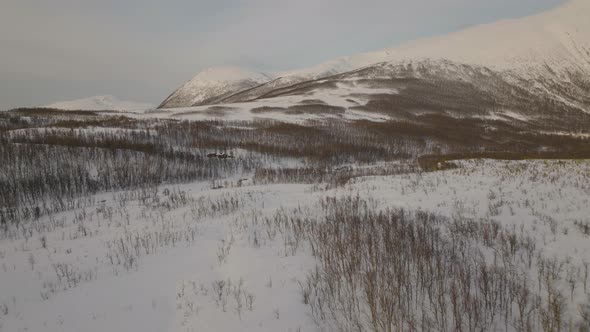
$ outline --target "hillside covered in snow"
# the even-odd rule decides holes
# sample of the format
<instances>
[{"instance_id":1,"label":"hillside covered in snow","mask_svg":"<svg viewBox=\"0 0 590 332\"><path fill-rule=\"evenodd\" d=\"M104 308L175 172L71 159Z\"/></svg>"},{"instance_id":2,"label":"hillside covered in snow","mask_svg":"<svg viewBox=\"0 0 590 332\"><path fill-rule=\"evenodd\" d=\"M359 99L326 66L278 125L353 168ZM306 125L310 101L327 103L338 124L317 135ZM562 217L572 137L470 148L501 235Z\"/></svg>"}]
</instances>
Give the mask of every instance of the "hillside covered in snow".
<instances>
[{"instance_id":1,"label":"hillside covered in snow","mask_svg":"<svg viewBox=\"0 0 590 332\"><path fill-rule=\"evenodd\" d=\"M466 83L504 104L514 97L512 93L506 93L506 89L523 91L530 95L523 98L545 99L552 103L582 112L589 112L590 94L590 22L583 13L590 12L590 2L586 0L571 0L563 5L543 13L514 20L507 20L475 27L449 34L409 43L395 48L336 59L311 68L267 74L263 74L235 68L211 69L199 74L192 80L174 92L159 108L173 108L267 100L304 85L309 88L305 92L318 94L326 89L337 90L334 85L326 86L324 79L334 82L340 78L349 81L351 76L364 81L358 93L366 95L382 93L366 91L366 85L380 89L384 80L414 79L429 83L445 81L460 84ZM486 77L492 77L497 84L491 87ZM520 113L522 109L511 109L507 111ZM367 81L381 80L376 84ZM497 91L499 85L503 85L501 91ZM303 96L299 100L310 99Z\"/></svg>"},{"instance_id":2,"label":"hillside covered in snow","mask_svg":"<svg viewBox=\"0 0 590 332\"><path fill-rule=\"evenodd\" d=\"M161 104L158 108L171 108L201 105L215 103L229 96L235 92L249 89L269 81L272 77L264 74L237 67L217 67L207 69L201 72L196 76L174 92L165 100Z\"/></svg>"}]
</instances>

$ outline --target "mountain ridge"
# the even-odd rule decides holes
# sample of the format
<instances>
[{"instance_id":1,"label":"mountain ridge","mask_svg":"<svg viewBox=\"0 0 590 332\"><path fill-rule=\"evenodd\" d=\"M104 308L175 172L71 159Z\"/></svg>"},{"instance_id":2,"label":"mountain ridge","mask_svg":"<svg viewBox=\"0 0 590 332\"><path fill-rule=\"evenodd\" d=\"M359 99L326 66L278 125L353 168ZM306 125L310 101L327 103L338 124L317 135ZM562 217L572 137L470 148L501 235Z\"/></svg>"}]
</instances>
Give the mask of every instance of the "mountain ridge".
<instances>
[{"instance_id":1,"label":"mountain ridge","mask_svg":"<svg viewBox=\"0 0 590 332\"><path fill-rule=\"evenodd\" d=\"M157 107L160 108L171 108L191 106L197 106L215 102L236 92L251 88L273 79L266 74L235 66L224 66L220 67L214 67L205 69L172 93Z\"/></svg>"},{"instance_id":2,"label":"mountain ridge","mask_svg":"<svg viewBox=\"0 0 590 332\"><path fill-rule=\"evenodd\" d=\"M305 82L312 81L376 65L394 67L413 63L423 65L428 62L447 61L454 64L488 68L502 74L512 84L524 85L540 94L549 89L547 85L564 87L576 89L585 84L585 77L590 76L590 20L584 20L584 12L590 13L590 0L571 0L548 11L518 19L506 20L472 27L445 35L432 37L407 43L397 47L345 57L341 57L310 68L266 74L252 74L253 77L263 77L267 79L250 80L246 74L237 81L226 83L221 90L211 86L206 81L198 79L199 75L194 78L199 84L186 84L172 93L177 102L170 102L170 96L159 108L189 107L202 105L246 102L273 95L272 91ZM188 97L199 93L205 96L195 103ZM558 93L555 98L561 98ZM549 91L551 95L556 91Z\"/></svg>"}]
</instances>

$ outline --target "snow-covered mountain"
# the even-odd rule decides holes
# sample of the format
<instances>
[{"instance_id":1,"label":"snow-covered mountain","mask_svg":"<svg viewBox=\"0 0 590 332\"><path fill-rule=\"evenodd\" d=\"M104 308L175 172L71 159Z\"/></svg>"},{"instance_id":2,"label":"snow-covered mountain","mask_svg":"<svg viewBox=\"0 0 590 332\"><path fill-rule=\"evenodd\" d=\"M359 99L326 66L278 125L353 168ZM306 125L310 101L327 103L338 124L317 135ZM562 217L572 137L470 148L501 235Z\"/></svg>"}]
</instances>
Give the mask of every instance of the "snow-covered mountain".
<instances>
[{"instance_id":1,"label":"snow-covered mountain","mask_svg":"<svg viewBox=\"0 0 590 332\"><path fill-rule=\"evenodd\" d=\"M338 58L310 68L278 72L262 73L239 67L228 66L208 68L198 74L192 79L176 90L165 100L161 104L158 108L175 108L197 106L220 103L243 101L256 98L272 90L299 83L342 73L380 61L384 61L391 55L389 51L379 51Z\"/></svg>"},{"instance_id":2,"label":"snow-covered mountain","mask_svg":"<svg viewBox=\"0 0 590 332\"><path fill-rule=\"evenodd\" d=\"M68 101L59 102L44 106L48 108L54 108L64 110L90 110L94 111L107 110L125 111L144 110L152 109L156 105L146 103L127 101L123 101L111 95L103 95Z\"/></svg>"},{"instance_id":3,"label":"snow-covered mountain","mask_svg":"<svg viewBox=\"0 0 590 332\"><path fill-rule=\"evenodd\" d=\"M325 89L326 85L321 81L328 78L334 87L335 81L357 79L366 80L408 78L433 81L469 82L494 100L509 97L547 100L589 113L590 100L590 0L570 0L563 5L539 14L514 20L506 20L490 24L478 26L450 34L412 42L401 46L380 51L339 58L311 68L267 74L255 73L238 69L213 70L213 73L221 72L231 79L223 80L211 80L206 70L175 92L159 107L164 108L187 107L201 105L244 102L309 91L316 88ZM524 100L519 100L519 107L525 104ZM526 92L510 94L517 90Z\"/></svg>"},{"instance_id":4,"label":"snow-covered mountain","mask_svg":"<svg viewBox=\"0 0 590 332\"><path fill-rule=\"evenodd\" d=\"M238 67L216 67L206 69L172 93L167 99L162 102L158 108L171 108L195 106L215 103L228 96L236 92L245 90L267 82L273 77L265 74Z\"/></svg>"},{"instance_id":5,"label":"snow-covered mountain","mask_svg":"<svg viewBox=\"0 0 590 332\"><path fill-rule=\"evenodd\" d=\"M446 35L413 42L391 50L389 62L430 59L444 59L459 63L470 65L484 66L497 71L517 71L524 76L535 75L528 69L548 66L554 70L560 70L564 68L590 70L590 16L590 0L570 0L561 6L539 14L515 20L506 20L490 24L478 26Z\"/></svg>"}]
</instances>

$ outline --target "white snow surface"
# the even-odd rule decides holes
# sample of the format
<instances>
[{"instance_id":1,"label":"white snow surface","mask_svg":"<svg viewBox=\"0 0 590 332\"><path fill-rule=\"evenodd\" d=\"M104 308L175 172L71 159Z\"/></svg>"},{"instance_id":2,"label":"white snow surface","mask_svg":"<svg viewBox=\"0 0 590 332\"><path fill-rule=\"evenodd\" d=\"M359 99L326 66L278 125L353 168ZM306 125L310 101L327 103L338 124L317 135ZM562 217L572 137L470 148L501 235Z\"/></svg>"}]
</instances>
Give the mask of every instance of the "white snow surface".
<instances>
[{"instance_id":1,"label":"white snow surface","mask_svg":"<svg viewBox=\"0 0 590 332\"><path fill-rule=\"evenodd\" d=\"M469 218L492 218L504 226L521 229L533 237L545 256L578 262L590 260L590 240L575 227L575 222L587 220L590 203L590 187L587 181L590 165L587 161L500 161L478 160L461 162L460 169L431 173L357 178L342 188L328 190L312 185L288 184L231 187L213 190L207 182L161 187L155 200L143 200L140 192L102 194L95 197L94 203L76 210L57 214L24 225L9 238L0 239L0 331L319 331L302 299L300 284L316 264L309 248L303 246L295 252L287 251L289 240L279 234L271 238L264 220L278 212L298 209L312 216L319 212L317 205L320 198L359 195L376 203L378 208L394 207L436 212L450 217L460 215ZM211 285L222 280L240 288L246 297L253 296L251 307L244 302L240 311L233 296L219 302ZM142 254L129 270L117 264L122 245L136 239L146 242L137 248ZM579 290L568 305L568 313L577 318L576 304L586 300L584 292ZM551 232L546 222L548 218L557 222L558 232ZM240 208L214 209L229 202ZM189 200L180 204L178 198L182 192ZM71 268L68 276L63 276L64 266ZM567 286L559 284L558 288L567 293Z\"/></svg>"},{"instance_id":2,"label":"white snow surface","mask_svg":"<svg viewBox=\"0 0 590 332\"><path fill-rule=\"evenodd\" d=\"M392 56L392 52L389 50L383 50L385 51L367 52L349 56L345 56L334 59L309 68L305 68L301 69L284 71L274 73L273 75L280 78L285 83L291 83L293 84L304 81L318 79L346 72L364 67L373 64L386 61Z\"/></svg>"},{"instance_id":3,"label":"white snow surface","mask_svg":"<svg viewBox=\"0 0 590 332\"><path fill-rule=\"evenodd\" d=\"M43 107L65 110L84 110L101 111L105 110L126 111L132 111L153 109L155 105L148 103L128 101L123 101L112 95L104 95L100 96L95 96L76 100L57 102Z\"/></svg>"},{"instance_id":4,"label":"white snow surface","mask_svg":"<svg viewBox=\"0 0 590 332\"><path fill-rule=\"evenodd\" d=\"M338 83L336 89L317 89L304 95L290 95L239 103L183 107L139 114L128 114L126 116L142 118L170 118L195 121L200 120L222 119L229 121L247 121L257 119L269 119L292 123L304 123L309 120L329 120L333 119L352 120L366 120L378 122L392 119L387 115L351 109L353 106L364 105L368 102L368 94L398 94L397 90L384 88L378 89L370 87L360 82L352 81ZM300 113L289 112L289 107L305 105L304 100L309 100L330 106L343 108L341 113L304 112ZM255 112L261 108L269 108L269 111ZM211 111L216 109L220 111Z\"/></svg>"}]
</instances>

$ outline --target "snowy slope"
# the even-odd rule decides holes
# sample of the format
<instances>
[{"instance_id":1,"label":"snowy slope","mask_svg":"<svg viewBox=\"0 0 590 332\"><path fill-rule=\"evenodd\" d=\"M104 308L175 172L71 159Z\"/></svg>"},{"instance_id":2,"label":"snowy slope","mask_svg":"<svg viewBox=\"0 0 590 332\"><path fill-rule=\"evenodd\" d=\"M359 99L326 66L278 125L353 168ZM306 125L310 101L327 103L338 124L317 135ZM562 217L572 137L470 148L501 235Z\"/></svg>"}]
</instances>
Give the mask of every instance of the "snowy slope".
<instances>
[{"instance_id":1,"label":"snowy slope","mask_svg":"<svg viewBox=\"0 0 590 332\"><path fill-rule=\"evenodd\" d=\"M232 80L233 84L213 84L199 75L172 95L177 102L169 102L170 98L162 104L161 108L187 107L197 105L242 102L268 96L271 91L308 81L315 80L350 71L379 63L394 67L418 63L423 67L428 63L434 63L440 73L440 63L450 63L454 66L465 65L488 69L504 76L510 83L519 84L527 83L527 90L532 86L540 92L571 81L578 86L584 86L590 73L590 20L586 19L590 11L590 0L571 0L563 5L543 13L515 20L506 20L490 24L478 26L450 34L412 42L399 47L332 60L314 67L265 75L263 79L254 80L250 77L260 77L260 75L238 75L239 80ZM561 96L555 96L555 91L546 91L553 97L560 100ZM255 81L248 84L241 84L245 82Z\"/></svg>"},{"instance_id":2,"label":"snowy slope","mask_svg":"<svg viewBox=\"0 0 590 332\"><path fill-rule=\"evenodd\" d=\"M337 59L312 68L284 73L285 76L290 75L300 76L306 74L312 76L315 72L317 77L340 73L381 62L389 62L395 64L401 62L431 60L446 60L463 64L487 67L496 71L516 70L525 75L531 72L524 70L532 67L547 65L556 69L568 67L589 70L590 66L590 5L590 0L568 0L565 4L542 13L514 20L504 20L489 24L481 25L445 35L418 40L394 48Z\"/></svg>"},{"instance_id":3,"label":"snowy slope","mask_svg":"<svg viewBox=\"0 0 590 332\"><path fill-rule=\"evenodd\" d=\"M304 82L315 80L343 73L379 62L388 60L391 56L391 52L387 50L385 51L363 53L351 56L341 57L310 68L306 68L298 70L294 70L279 72L272 74L277 78L267 83L261 85L257 87L236 93L220 101L226 103L232 103L248 101L264 96L274 90L283 88Z\"/></svg>"},{"instance_id":4,"label":"snowy slope","mask_svg":"<svg viewBox=\"0 0 590 332\"><path fill-rule=\"evenodd\" d=\"M144 110L154 108L153 104L128 101L123 101L111 95L106 95L102 96L95 96L76 100L59 102L44 106L48 108L53 108L65 110L114 110L121 111Z\"/></svg>"},{"instance_id":5,"label":"snowy slope","mask_svg":"<svg viewBox=\"0 0 590 332\"><path fill-rule=\"evenodd\" d=\"M305 220L321 217L318 203L335 198L360 197L375 204L374 212L392 207L432 212L469 221L490 220L500 226L500 232L512 229L530 238L540 256L581 267L590 257L590 242L575 224L587 219L590 186L586 180L590 165L587 161L462 161L461 168L446 171L358 178L351 181L342 188L318 190L311 184L248 185L238 188L211 189L206 182L161 187L144 196L133 192L106 193L96 196L93 205L44 217L37 221L24 224L9 237L0 239L1 266L0 272L0 331L334 331L316 326L309 306L304 303L302 287L317 264L305 239L293 250L294 237L289 228L262 221L304 216ZM586 300L581 277L571 298L568 285L562 279L555 282L555 288L565 295L564 322L579 322L578 305ZM120 261L119 250L139 240L147 245L129 250L134 265L126 268ZM214 284L221 282L232 282L231 293L216 297ZM533 290L537 288L536 258L532 269L525 269ZM176 200L164 190L187 195L186 202ZM238 202L235 209L217 208L228 202ZM62 276L62 271L70 271L67 278ZM512 264L523 265L519 259Z\"/></svg>"},{"instance_id":6,"label":"snowy slope","mask_svg":"<svg viewBox=\"0 0 590 332\"><path fill-rule=\"evenodd\" d=\"M547 65L553 69L562 69L567 67L586 70L590 70L590 21L587 16L590 12L590 0L571 0L561 6L536 15L515 20L506 20L490 24L478 26L443 36L412 42L390 51L390 62L427 59L444 59L464 64L484 66L496 70L513 70L525 75L532 73L526 69Z\"/></svg>"},{"instance_id":7,"label":"snowy slope","mask_svg":"<svg viewBox=\"0 0 590 332\"><path fill-rule=\"evenodd\" d=\"M158 108L172 108L196 106L215 102L220 98L226 97L234 92L248 89L267 82L273 78L269 75L238 67L214 67L203 71L175 91L165 100L161 104Z\"/></svg>"},{"instance_id":8,"label":"snowy slope","mask_svg":"<svg viewBox=\"0 0 590 332\"><path fill-rule=\"evenodd\" d=\"M261 73L238 67L217 67L206 69L172 93L158 108L173 108L197 106L219 103L244 101L256 98L272 90L307 81L321 78L342 73L374 63L387 60L390 55L390 51L379 51L338 58L310 68L270 73Z\"/></svg>"},{"instance_id":9,"label":"snowy slope","mask_svg":"<svg viewBox=\"0 0 590 332\"><path fill-rule=\"evenodd\" d=\"M299 75L316 73L318 77L328 74L336 74L382 62L387 62L395 64L402 62L432 60L446 60L462 64L487 67L497 71L518 71L524 75L532 73L526 69L548 65L553 69L562 69L568 67L576 69L590 70L590 21L587 17L590 13L590 0L568 0L565 4L542 13L514 20L504 20L489 24L481 25L445 35L418 40L394 48L337 59L312 68L291 72L286 72L285 75Z\"/></svg>"}]
</instances>

